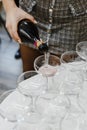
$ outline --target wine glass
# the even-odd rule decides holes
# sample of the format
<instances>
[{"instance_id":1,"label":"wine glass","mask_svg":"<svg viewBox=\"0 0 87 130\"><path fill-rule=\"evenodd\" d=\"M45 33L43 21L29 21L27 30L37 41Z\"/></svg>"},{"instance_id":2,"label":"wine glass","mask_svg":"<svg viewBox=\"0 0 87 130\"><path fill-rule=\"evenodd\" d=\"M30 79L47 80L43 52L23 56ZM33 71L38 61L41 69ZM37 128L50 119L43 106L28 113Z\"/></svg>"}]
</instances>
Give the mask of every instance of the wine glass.
<instances>
[{"instance_id":1,"label":"wine glass","mask_svg":"<svg viewBox=\"0 0 87 130\"><path fill-rule=\"evenodd\" d=\"M10 129L11 130L17 130L15 128L21 120L22 123L23 119L24 109L26 103L24 103L25 98L19 93L18 92L16 89L12 89L10 90L9 90L3 93L0 97L0 115L4 120L5 121L8 123L13 123ZM15 97L16 94L17 100L15 103L15 99L12 97Z\"/></svg>"},{"instance_id":2,"label":"wine glass","mask_svg":"<svg viewBox=\"0 0 87 130\"><path fill-rule=\"evenodd\" d=\"M83 68L82 70L84 63L85 62L81 60L81 59L76 52L77 51L66 51L68 52L64 52L61 56L61 64L64 68L64 78L63 76L64 80L63 79L62 84L60 90L62 92L68 96L69 96L69 98L71 102L71 111L78 111L76 110L80 111L84 112L84 111L81 106L79 100L79 94L81 90L82 92L84 80L83 76L84 78L83 73L84 75L83 70Z\"/></svg>"},{"instance_id":3,"label":"wine glass","mask_svg":"<svg viewBox=\"0 0 87 130\"><path fill-rule=\"evenodd\" d=\"M48 53L44 54L46 55L42 55L36 58L34 62L34 67L35 69L38 73L43 75L43 77L46 77L47 81L47 91L51 89L51 85L53 89L54 85L54 77L57 72L58 68L59 64L60 66L60 61L59 57L56 56ZM50 81L50 86L49 84Z\"/></svg>"},{"instance_id":4,"label":"wine glass","mask_svg":"<svg viewBox=\"0 0 87 130\"><path fill-rule=\"evenodd\" d=\"M43 117L41 122L42 126L46 124L49 128L49 130L53 129L52 130L56 129L61 130L61 127L62 121L64 118L66 114L68 109L69 109L70 105L70 101L69 98L65 97L67 96L63 94L59 94L57 93L56 97L54 92L53 96L54 94L54 97L50 98L47 97L47 95L40 95L40 96L37 101L38 111L42 114L42 118Z\"/></svg>"},{"instance_id":5,"label":"wine glass","mask_svg":"<svg viewBox=\"0 0 87 130\"><path fill-rule=\"evenodd\" d=\"M81 59L76 52L77 51L66 51L68 52L64 52L61 56L61 64L63 67L65 72L64 75L65 73L64 77L65 77L63 81L64 81L65 84L67 84L67 88L65 88L65 90L69 95L69 93L72 94L78 93L82 88L84 79L83 80L84 75L83 77L84 74L83 69L82 69L84 65L84 61L81 60ZM73 86L74 84L74 88ZM69 87L71 88L68 88Z\"/></svg>"},{"instance_id":6,"label":"wine glass","mask_svg":"<svg viewBox=\"0 0 87 130\"><path fill-rule=\"evenodd\" d=\"M37 123L39 120L40 122L41 116L37 110L36 103L36 101L38 97L46 88L46 84L45 84L46 82L42 75L37 73L36 71L30 70L32 71L27 71L23 73L18 77L18 82L17 80L18 86L17 88L20 93L26 96L26 98L30 98L31 99L31 103L25 107L27 108L26 111L26 112L24 116L24 120L30 123Z\"/></svg>"},{"instance_id":7,"label":"wine glass","mask_svg":"<svg viewBox=\"0 0 87 130\"><path fill-rule=\"evenodd\" d=\"M81 41L83 42L79 42L76 46L76 51L79 56L85 61L84 63L84 67L83 67L85 75L85 80L87 80L87 41Z\"/></svg>"}]
</instances>

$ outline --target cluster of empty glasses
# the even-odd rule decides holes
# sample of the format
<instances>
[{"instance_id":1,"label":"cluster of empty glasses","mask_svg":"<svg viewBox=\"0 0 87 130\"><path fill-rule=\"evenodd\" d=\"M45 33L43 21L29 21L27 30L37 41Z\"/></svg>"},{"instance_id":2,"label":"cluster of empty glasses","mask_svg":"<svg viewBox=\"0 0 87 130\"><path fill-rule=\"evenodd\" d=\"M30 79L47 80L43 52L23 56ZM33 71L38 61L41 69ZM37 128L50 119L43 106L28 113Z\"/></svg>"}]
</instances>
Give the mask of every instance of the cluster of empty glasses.
<instances>
[{"instance_id":1,"label":"cluster of empty glasses","mask_svg":"<svg viewBox=\"0 0 87 130\"><path fill-rule=\"evenodd\" d=\"M0 116L6 120L6 121L15 123L14 127L9 130L87 130L87 99L86 95L87 95L86 91L87 81L86 83L87 77L87 41L83 41L83 42L78 43L76 47L76 51L67 51L62 54L60 58L54 55L47 53L36 58L34 62L34 66L35 70L28 71L23 73L18 77L17 86L16 90L11 90L7 92L1 96L1 100L8 95L15 91L17 91L24 96L23 101L24 102L26 102L24 106L16 104L15 106L10 104L4 109L3 110L0 106Z\"/></svg>"}]
</instances>

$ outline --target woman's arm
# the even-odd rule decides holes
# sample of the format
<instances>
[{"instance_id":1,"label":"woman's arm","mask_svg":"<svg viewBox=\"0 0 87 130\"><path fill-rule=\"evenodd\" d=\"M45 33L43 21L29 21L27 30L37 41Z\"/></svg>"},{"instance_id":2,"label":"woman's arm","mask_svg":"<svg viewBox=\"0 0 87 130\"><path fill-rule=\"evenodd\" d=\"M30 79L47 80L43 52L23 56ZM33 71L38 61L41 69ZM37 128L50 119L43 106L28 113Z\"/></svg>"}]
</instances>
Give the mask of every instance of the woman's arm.
<instances>
[{"instance_id":1,"label":"woman's arm","mask_svg":"<svg viewBox=\"0 0 87 130\"><path fill-rule=\"evenodd\" d=\"M4 8L6 12L7 14L7 12L13 10L11 9L16 7L15 1L14 3L14 0L2 0Z\"/></svg>"},{"instance_id":2,"label":"woman's arm","mask_svg":"<svg viewBox=\"0 0 87 130\"><path fill-rule=\"evenodd\" d=\"M17 7L14 0L2 0L3 4L6 14L6 26L8 30L8 31L13 39L18 42L20 43L21 41L18 35L17 30L17 26L19 21L23 19L27 19L33 22L34 24L36 22L33 16L32 16L23 10Z\"/></svg>"}]
</instances>

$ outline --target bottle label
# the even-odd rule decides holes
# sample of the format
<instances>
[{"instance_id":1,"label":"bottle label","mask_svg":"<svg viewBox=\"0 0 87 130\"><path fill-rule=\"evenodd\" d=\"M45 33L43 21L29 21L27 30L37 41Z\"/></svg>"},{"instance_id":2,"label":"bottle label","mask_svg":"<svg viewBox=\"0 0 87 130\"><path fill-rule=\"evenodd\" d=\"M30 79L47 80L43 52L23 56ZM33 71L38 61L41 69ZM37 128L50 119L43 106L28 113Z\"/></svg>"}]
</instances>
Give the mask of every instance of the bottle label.
<instances>
[{"instance_id":1,"label":"bottle label","mask_svg":"<svg viewBox=\"0 0 87 130\"><path fill-rule=\"evenodd\" d=\"M34 42L34 45L38 48L42 43L42 42L38 40Z\"/></svg>"}]
</instances>

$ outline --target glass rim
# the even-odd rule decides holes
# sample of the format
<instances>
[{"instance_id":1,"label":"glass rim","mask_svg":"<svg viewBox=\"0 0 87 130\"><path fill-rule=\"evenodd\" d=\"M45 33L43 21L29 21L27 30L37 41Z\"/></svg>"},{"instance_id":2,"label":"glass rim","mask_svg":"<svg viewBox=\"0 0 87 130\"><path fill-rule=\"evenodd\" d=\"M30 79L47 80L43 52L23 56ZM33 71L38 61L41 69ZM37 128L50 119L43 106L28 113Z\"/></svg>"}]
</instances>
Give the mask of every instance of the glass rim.
<instances>
[{"instance_id":1,"label":"glass rim","mask_svg":"<svg viewBox=\"0 0 87 130\"><path fill-rule=\"evenodd\" d=\"M69 51L67 51L63 53L62 54L60 60L61 64L64 63L72 63L70 62L72 61L69 61L67 62L63 59L64 55L72 54L76 54L77 56L78 58L79 56L79 60L77 60L76 62L80 61L80 60L83 61L81 57L78 55L77 51L73 50ZM74 59L72 62L75 62L75 61ZM84 62L80 63L83 64L83 63ZM75 64L75 66L76 66L76 65Z\"/></svg>"},{"instance_id":2,"label":"glass rim","mask_svg":"<svg viewBox=\"0 0 87 130\"><path fill-rule=\"evenodd\" d=\"M40 72L36 69L35 68L39 68L40 67L36 64L39 59L39 58L43 58L45 61L45 56L43 55L41 55L37 57L34 61L34 67L35 71L38 73ZM50 53L49 57L52 56L58 60L58 64L60 64L58 66L62 65L61 64L60 58L58 56L51 54ZM56 64L55 68L57 66ZM35 66L36 66L37 67L35 67Z\"/></svg>"},{"instance_id":3,"label":"glass rim","mask_svg":"<svg viewBox=\"0 0 87 130\"><path fill-rule=\"evenodd\" d=\"M44 57L46 56L43 55L41 55L35 58L37 59L34 60L34 64L39 58ZM48 55L51 56L56 57L60 62L60 58L57 56L52 54Z\"/></svg>"},{"instance_id":4,"label":"glass rim","mask_svg":"<svg viewBox=\"0 0 87 130\"><path fill-rule=\"evenodd\" d=\"M79 44L83 44L82 43L87 45L87 41L80 41L82 42L78 42L76 45L76 48Z\"/></svg>"},{"instance_id":5,"label":"glass rim","mask_svg":"<svg viewBox=\"0 0 87 130\"><path fill-rule=\"evenodd\" d=\"M81 49L81 46L79 46L81 43L84 47L86 45L87 47L87 41L82 41L76 44L76 51L79 56L79 51L78 50ZM81 59L85 60L85 58L83 58ZM85 48L87 49L86 46ZM85 45L83 45L83 44L84 44ZM80 49L78 49L78 48L79 48Z\"/></svg>"},{"instance_id":6,"label":"glass rim","mask_svg":"<svg viewBox=\"0 0 87 130\"><path fill-rule=\"evenodd\" d=\"M18 76L17 83L18 85L19 81L20 77L21 77L25 74L33 72L37 74L38 74L36 70L32 70L23 72Z\"/></svg>"}]
</instances>

